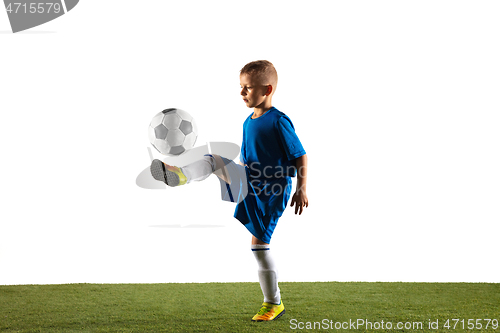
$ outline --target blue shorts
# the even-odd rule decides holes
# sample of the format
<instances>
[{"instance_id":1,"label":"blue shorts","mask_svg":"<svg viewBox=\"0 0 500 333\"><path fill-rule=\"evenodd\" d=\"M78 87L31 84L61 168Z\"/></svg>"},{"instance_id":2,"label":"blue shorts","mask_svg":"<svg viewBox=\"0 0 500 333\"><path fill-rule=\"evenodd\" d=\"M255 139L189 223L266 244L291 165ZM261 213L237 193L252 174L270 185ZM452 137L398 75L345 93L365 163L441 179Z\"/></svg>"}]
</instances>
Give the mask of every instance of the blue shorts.
<instances>
[{"instance_id":1,"label":"blue shorts","mask_svg":"<svg viewBox=\"0 0 500 333\"><path fill-rule=\"evenodd\" d=\"M292 185L291 177L267 178L263 179L250 177L248 169L229 160L222 157L225 166L230 179L230 184L219 178L221 187L221 195L223 200L237 203L234 215L247 229L250 233L258 239L266 243L270 243L271 238L277 224L279 218L283 213L287 205L290 196Z\"/></svg>"}]
</instances>

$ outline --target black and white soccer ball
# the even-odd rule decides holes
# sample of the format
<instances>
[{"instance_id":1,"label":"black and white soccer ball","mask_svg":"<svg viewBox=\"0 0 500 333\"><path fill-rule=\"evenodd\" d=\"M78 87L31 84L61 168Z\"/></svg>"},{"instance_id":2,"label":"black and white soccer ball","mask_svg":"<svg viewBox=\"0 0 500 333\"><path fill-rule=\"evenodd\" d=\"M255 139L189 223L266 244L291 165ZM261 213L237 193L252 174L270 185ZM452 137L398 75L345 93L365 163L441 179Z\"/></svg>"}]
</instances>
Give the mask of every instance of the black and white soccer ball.
<instances>
[{"instance_id":1,"label":"black and white soccer ball","mask_svg":"<svg viewBox=\"0 0 500 333\"><path fill-rule=\"evenodd\" d=\"M148 129L149 139L154 148L156 148L160 153L168 156L179 155L194 147L198 133L198 129L193 117L187 112L183 110L174 108L169 108L160 112L153 117Z\"/></svg>"}]
</instances>

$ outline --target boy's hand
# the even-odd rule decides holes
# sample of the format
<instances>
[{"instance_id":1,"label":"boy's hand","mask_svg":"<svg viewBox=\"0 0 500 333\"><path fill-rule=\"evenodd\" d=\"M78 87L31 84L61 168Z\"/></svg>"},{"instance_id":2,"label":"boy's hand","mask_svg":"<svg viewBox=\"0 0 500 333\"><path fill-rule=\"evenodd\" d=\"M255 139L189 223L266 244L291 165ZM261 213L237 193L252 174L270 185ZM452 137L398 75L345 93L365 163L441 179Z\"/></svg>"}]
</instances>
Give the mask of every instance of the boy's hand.
<instances>
[{"instance_id":1,"label":"boy's hand","mask_svg":"<svg viewBox=\"0 0 500 333\"><path fill-rule=\"evenodd\" d=\"M295 213L296 215L298 211L300 216L301 215L305 207L308 207L308 199L306 194L305 191L299 190L294 193L294 194L291 201L291 207L293 207L295 203Z\"/></svg>"},{"instance_id":2,"label":"boy's hand","mask_svg":"<svg viewBox=\"0 0 500 333\"><path fill-rule=\"evenodd\" d=\"M296 191L293 196L291 202L292 208L295 203L295 214L299 213L301 216L304 207L308 207L308 199L306 194L307 172L307 155L303 155L296 159L297 177L297 184Z\"/></svg>"}]
</instances>

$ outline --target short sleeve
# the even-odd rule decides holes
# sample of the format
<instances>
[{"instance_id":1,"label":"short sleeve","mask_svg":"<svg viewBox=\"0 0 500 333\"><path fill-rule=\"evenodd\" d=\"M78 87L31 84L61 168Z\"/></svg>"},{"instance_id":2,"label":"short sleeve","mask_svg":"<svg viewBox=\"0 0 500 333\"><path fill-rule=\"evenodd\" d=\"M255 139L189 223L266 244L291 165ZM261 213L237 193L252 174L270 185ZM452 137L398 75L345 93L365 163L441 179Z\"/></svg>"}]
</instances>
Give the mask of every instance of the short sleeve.
<instances>
[{"instance_id":1,"label":"short sleeve","mask_svg":"<svg viewBox=\"0 0 500 333\"><path fill-rule=\"evenodd\" d=\"M277 125L277 129L284 149L288 160L292 160L297 158L306 154L306 153L301 143L289 118L285 116L279 118Z\"/></svg>"}]
</instances>

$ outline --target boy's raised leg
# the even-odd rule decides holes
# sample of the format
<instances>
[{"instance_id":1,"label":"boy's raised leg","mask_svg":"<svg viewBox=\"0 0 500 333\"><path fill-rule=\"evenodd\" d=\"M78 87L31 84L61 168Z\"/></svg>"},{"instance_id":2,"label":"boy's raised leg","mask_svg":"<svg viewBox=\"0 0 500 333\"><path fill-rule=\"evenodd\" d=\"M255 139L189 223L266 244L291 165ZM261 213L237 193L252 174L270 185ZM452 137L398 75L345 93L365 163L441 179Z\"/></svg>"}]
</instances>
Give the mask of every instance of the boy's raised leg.
<instances>
[{"instance_id":1,"label":"boy's raised leg","mask_svg":"<svg viewBox=\"0 0 500 333\"><path fill-rule=\"evenodd\" d=\"M171 187L187 184L193 181L201 181L207 178L213 173L230 185L231 184L230 177L225 164L221 157L218 155L212 154L214 155L206 155L201 159L195 162L182 167L172 166L165 163L157 159L153 160L150 168L153 178L166 184Z\"/></svg>"}]
</instances>

